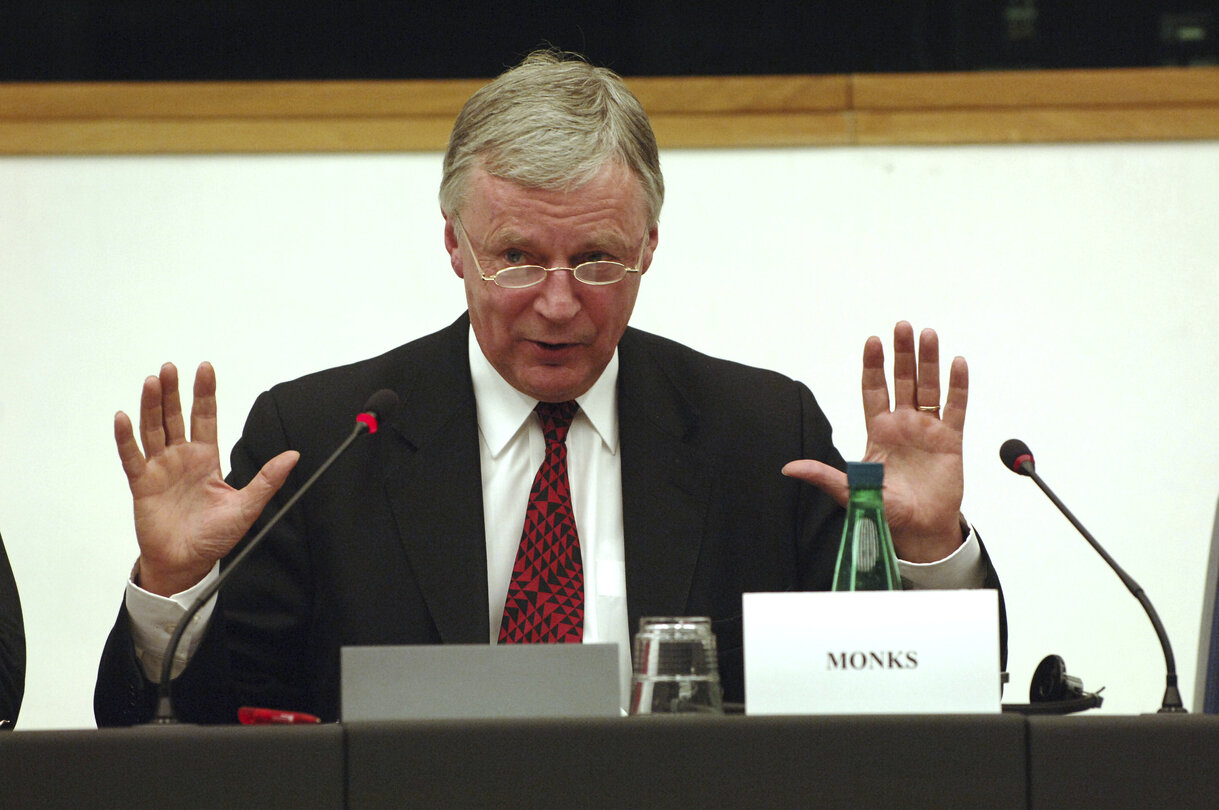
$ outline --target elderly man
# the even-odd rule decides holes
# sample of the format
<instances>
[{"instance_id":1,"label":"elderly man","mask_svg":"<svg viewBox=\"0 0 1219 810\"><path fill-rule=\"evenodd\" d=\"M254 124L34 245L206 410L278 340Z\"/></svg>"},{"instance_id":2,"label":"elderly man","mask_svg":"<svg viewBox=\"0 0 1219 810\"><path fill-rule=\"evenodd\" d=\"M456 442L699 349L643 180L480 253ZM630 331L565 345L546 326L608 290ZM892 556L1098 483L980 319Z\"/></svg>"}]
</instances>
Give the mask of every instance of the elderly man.
<instances>
[{"instance_id":1,"label":"elderly man","mask_svg":"<svg viewBox=\"0 0 1219 810\"><path fill-rule=\"evenodd\" d=\"M540 51L475 93L454 123L439 196L450 265L465 287L468 310L447 328L374 358L275 386L256 401L223 481L216 440L215 374L207 363L196 371L188 441L175 368L168 364L143 384L138 444L126 414L116 415L115 436L134 499L140 556L102 662L94 704L99 724L131 724L149 718L167 632L234 550L310 476L345 434L370 392L392 388L402 400L376 438L353 446L284 519L185 633L174 684L179 715L196 722L233 722L239 705L267 706L338 718L339 649L347 645L573 641L618 643L623 695L629 682L631 632L645 615L707 615L718 638L725 697L743 700L741 595L746 592L828 588L848 489L829 426L807 387L777 374L715 359L627 325L656 248L663 187L655 138L643 109L618 76L580 60ZM961 519L961 439L968 385L964 359L953 361L942 408L937 336L902 323L895 330L894 402L890 405L880 340L865 344L863 387L869 459L886 462L886 504L904 576L916 586L998 587L980 544Z\"/></svg>"}]
</instances>

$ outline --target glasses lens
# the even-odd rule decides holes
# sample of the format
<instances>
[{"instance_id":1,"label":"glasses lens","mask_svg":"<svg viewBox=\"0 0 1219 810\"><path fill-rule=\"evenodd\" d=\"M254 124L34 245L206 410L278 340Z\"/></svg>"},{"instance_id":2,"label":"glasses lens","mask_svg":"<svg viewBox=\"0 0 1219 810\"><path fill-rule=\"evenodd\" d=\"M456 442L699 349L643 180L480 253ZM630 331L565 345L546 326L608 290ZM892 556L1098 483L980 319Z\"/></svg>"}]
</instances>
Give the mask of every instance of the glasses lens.
<instances>
[{"instance_id":1,"label":"glasses lens","mask_svg":"<svg viewBox=\"0 0 1219 810\"><path fill-rule=\"evenodd\" d=\"M578 280L584 283L594 285L603 285L612 284L622 280L627 275L627 269L624 265L614 262L588 262L580 265L574 269L573 274Z\"/></svg>"},{"instance_id":2,"label":"glasses lens","mask_svg":"<svg viewBox=\"0 0 1219 810\"><path fill-rule=\"evenodd\" d=\"M539 266L515 266L501 270L495 275L494 280L497 285L507 288L521 288L534 285L542 281L546 275L546 270Z\"/></svg>"}]
</instances>

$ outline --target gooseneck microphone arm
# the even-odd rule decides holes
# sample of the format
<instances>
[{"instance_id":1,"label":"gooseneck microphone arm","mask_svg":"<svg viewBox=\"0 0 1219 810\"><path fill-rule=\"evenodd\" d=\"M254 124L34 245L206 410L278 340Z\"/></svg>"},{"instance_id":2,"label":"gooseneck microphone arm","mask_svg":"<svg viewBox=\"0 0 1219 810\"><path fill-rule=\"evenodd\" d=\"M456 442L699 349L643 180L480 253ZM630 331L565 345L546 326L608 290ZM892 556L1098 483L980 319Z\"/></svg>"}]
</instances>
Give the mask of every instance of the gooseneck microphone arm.
<instances>
[{"instance_id":1,"label":"gooseneck microphone arm","mask_svg":"<svg viewBox=\"0 0 1219 810\"><path fill-rule=\"evenodd\" d=\"M388 414L398 405L399 399L394 392L383 389L373 394L366 403L364 411L357 416L356 423L349 435L234 558L224 568L218 576L193 602L178 622L165 649L158 692L157 706L152 722L156 724L174 724L178 722L172 703L171 673L173 661L182 636L189 623L208 601L214 597L231 574L238 569L243 561L260 543L265 536L360 435L377 432L379 416Z\"/></svg>"},{"instance_id":2,"label":"gooseneck microphone arm","mask_svg":"<svg viewBox=\"0 0 1219 810\"><path fill-rule=\"evenodd\" d=\"M1151 622L1163 651L1166 669L1166 687L1159 713L1186 713L1178 687L1175 660L1167 633L1156 611L1140 585L1125 572L1039 476L1035 469L1033 455L1025 443L1017 439L1009 439L1000 447L1000 456L1005 466L1018 474L1030 477L1117 575L1142 606Z\"/></svg>"}]
</instances>

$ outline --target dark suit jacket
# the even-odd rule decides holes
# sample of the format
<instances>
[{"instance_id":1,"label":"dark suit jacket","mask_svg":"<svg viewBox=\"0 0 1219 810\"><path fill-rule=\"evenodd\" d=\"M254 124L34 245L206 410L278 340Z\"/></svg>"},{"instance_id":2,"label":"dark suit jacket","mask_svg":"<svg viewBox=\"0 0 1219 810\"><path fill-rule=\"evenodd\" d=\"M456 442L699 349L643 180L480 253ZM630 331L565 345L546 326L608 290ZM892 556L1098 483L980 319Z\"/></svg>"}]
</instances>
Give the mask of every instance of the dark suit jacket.
<instances>
[{"instance_id":1,"label":"dark suit jacket","mask_svg":"<svg viewBox=\"0 0 1219 810\"><path fill-rule=\"evenodd\" d=\"M476 413L467 355L468 318L464 315L448 328L373 359L311 375L273 388L257 400L232 455L231 484L242 487L270 457L290 447L301 451L300 463L264 515L270 515L346 436L369 394L383 387L395 390L403 403L376 435L363 438L317 483L225 586L207 634L184 674L174 682L175 705L182 720L232 723L239 704L307 711L330 721L338 717L339 648L348 645L489 642L485 546ZM806 387L778 374L707 357L663 338L629 328L620 343L619 402L628 611L632 633L643 615L710 615L717 638L726 700L743 701L741 594L753 591L828 589L842 526L842 510L819 490L779 474L784 462L811 457L842 467L844 462L832 444L829 424ZM94 699L99 725L138 723L151 714L154 699L134 656L123 611L104 651Z\"/></svg>"}]
</instances>

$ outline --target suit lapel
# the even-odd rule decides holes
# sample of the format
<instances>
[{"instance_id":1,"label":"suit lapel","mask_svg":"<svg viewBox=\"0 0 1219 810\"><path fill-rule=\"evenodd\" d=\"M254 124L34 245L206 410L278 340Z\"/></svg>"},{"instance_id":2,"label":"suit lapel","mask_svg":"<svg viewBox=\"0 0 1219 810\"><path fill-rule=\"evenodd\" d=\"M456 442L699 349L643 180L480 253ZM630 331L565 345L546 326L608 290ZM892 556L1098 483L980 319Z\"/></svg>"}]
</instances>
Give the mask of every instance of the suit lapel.
<instances>
[{"instance_id":1,"label":"suit lapel","mask_svg":"<svg viewBox=\"0 0 1219 810\"><path fill-rule=\"evenodd\" d=\"M389 424L396 438L385 464L385 487L401 540L442 643L486 643L489 639L486 553L477 422L467 354L468 319L464 316L451 326L425 340L419 351L412 353L400 391L402 406Z\"/></svg>"},{"instance_id":2,"label":"suit lapel","mask_svg":"<svg viewBox=\"0 0 1219 810\"><path fill-rule=\"evenodd\" d=\"M710 497L709 466L690 440L697 427L697 416L688 401L633 330L628 330L619 345L620 363L618 393L621 446L626 573L630 629L633 635L641 616L684 614L706 526Z\"/></svg>"}]
</instances>

